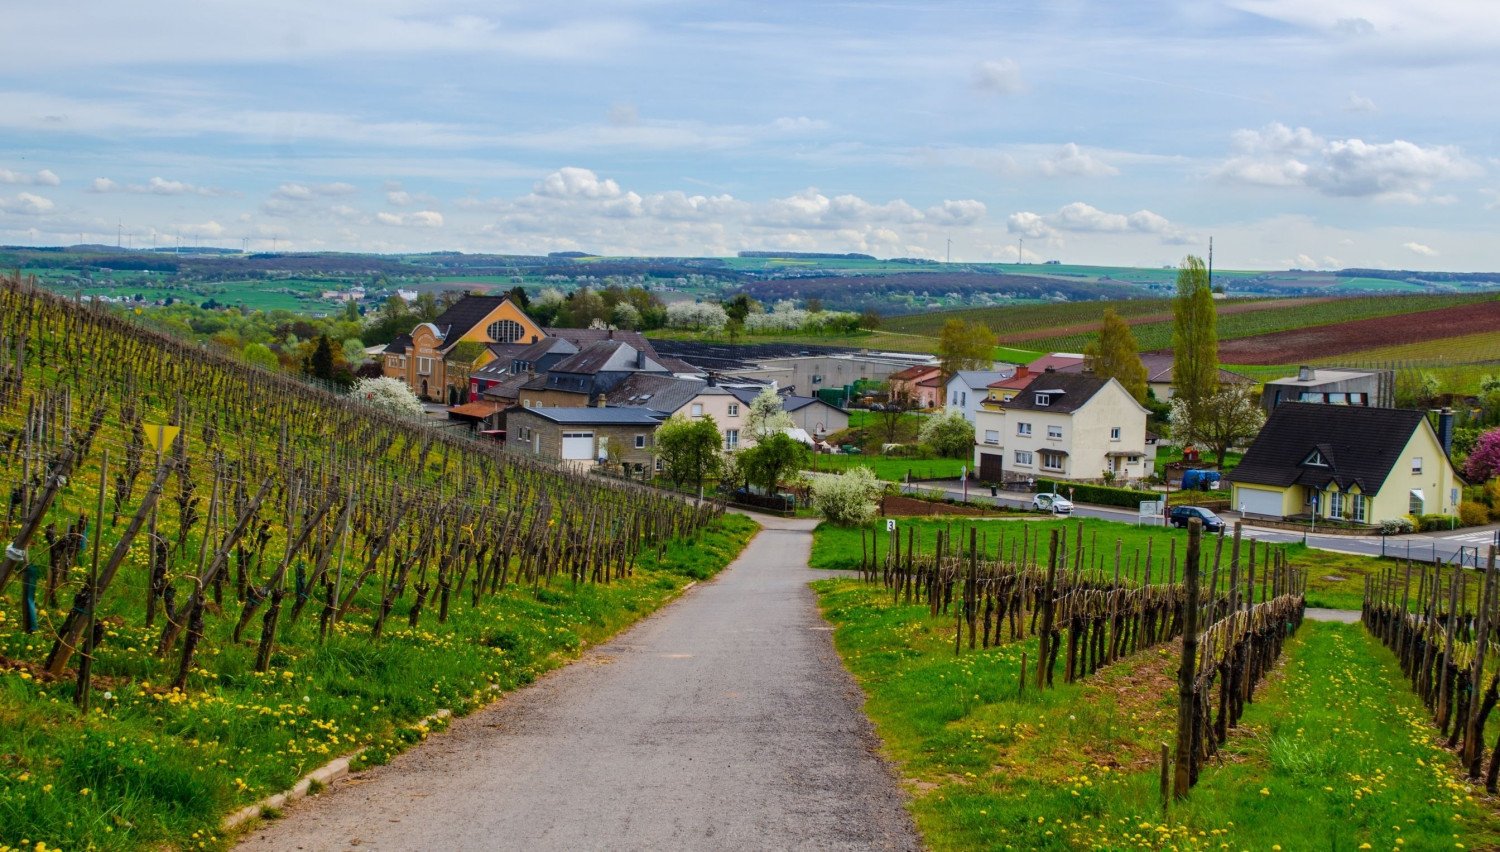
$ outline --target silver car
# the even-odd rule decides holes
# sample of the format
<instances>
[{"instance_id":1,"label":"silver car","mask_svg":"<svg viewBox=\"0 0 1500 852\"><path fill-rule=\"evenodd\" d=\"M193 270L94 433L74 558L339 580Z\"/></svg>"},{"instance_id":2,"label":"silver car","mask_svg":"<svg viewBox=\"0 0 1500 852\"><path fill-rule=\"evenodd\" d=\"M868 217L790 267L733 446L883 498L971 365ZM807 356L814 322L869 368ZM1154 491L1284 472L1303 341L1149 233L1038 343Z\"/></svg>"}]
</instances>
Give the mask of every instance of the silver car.
<instances>
[{"instance_id":1,"label":"silver car","mask_svg":"<svg viewBox=\"0 0 1500 852\"><path fill-rule=\"evenodd\" d=\"M1032 502L1033 509L1039 511L1048 511L1059 514L1069 514L1073 511L1074 505L1070 500L1057 493L1042 493L1034 495Z\"/></svg>"}]
</instances>

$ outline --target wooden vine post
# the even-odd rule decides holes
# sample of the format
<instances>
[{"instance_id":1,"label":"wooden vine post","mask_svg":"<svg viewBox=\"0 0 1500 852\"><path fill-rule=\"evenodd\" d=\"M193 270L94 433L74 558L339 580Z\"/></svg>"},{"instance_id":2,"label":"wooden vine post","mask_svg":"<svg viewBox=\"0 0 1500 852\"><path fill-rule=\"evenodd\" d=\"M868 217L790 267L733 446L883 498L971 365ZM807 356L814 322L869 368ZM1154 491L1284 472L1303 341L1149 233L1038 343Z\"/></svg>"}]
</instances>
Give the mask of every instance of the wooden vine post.
<instances>
[{"instance_id":1,"label":"wooden vine post","mask_svg":"<svg viewBox=\"0 0 1500 852\"><path fill-rule=\"evenodd\" d=\"M1201 519L1193 518L1189 522L1184 574L1184 587L1185 597L1182 653L1178 679L1179 691L1178 723L1174 785L1174 796L1179 799L1186 798L1191 785L1193 759L1193 729L1195 717L1195 665L1198 654L1198 599L1199 561L1202 531Z\"/></svg>"}]
</instances>

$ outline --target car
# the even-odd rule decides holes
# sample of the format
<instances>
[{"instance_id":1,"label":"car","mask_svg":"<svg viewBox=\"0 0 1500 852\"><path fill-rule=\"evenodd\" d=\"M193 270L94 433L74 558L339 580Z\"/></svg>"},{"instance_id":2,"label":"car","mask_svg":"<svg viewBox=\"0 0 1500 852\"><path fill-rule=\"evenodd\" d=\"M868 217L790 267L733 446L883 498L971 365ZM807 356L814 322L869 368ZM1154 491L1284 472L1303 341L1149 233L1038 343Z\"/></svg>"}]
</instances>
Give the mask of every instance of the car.
<instances>
[{"instance_id":1,"label":"car","mask_svg":"<svg viewBox=\"0 0 1500 852\"><path fill-rule=\"evenodd\" d=\"M1195 517L1200 519L1205 530L1212 532L1220 532L1226 528L1225 522L1211 510L1195 506L1178 506L1172 508L1169 515L1170 523L1174 526L1181 528L1188 527L1190 520Z\"/></svg>"},{"instance_id":2,"label":"car","mask_svg":"<svg viewBox=\"0 0 1500 852\"><path fill-rule=\"evenodd\" d=\"M1041 493L1034 495L1032 502L1033 509L1039 511L1049 511L1059 514L1069 514L1073 511L1074 505L1070 500L1057 493Z\"/></svg>"}]
</instances>

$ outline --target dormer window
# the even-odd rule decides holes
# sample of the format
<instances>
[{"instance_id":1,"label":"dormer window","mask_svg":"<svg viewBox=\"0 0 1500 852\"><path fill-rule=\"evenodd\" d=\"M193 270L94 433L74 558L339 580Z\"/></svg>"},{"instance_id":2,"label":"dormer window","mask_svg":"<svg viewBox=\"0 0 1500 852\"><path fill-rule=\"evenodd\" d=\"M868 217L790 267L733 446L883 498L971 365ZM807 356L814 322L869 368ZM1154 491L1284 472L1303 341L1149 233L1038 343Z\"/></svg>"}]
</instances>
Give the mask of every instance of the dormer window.
<instances>
[{"instance_id":1,"label":"dormer window","mask_svg":"<svg viewBox=\"0 0 1500 852\"><path fill-rule=\"evenodd\" d=\"M1049 406L1051 402L1052 398L1051 394L1045 393L1037 393L1035 396L1035 404L1038 406Z\"/></svg>"},{"instance_id":2,"label":"dormer window","mask_svg":"<svg viewBox=\"0 0 1500 852\"><path fill-rule=\"evenodd\" d=\"M1330 466L1318 450L1314 450L1304 461L1304 465L1308 466L1323 467L1328 467Z\"/></svg>"}]
</instances>

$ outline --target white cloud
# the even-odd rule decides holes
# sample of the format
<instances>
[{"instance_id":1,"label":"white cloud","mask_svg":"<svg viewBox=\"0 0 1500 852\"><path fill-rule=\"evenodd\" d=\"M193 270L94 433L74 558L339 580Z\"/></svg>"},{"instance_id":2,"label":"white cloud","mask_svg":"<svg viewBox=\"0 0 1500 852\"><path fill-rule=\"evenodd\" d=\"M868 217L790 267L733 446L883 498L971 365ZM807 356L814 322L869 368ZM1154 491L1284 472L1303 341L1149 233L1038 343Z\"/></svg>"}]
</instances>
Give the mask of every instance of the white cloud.
<instances>
[{"instance_id":1,"label":"white cloud","mask_svg":"<svg viewBox=\"0 0 1500 852\"><path fill-rule=\"evenodd\" d=\"M1344 107L1344 111L1359 113L1371 113L1376 112L1378 108L1373 100L1353 92L1352 91L1349 95Z\"/></svg>"},{"instance_id":2,"label":"white cloud","mask_svg":"<svg viewBox=\"0 0 1500 852\"><path fill-rule=\"evenodd\" d=\"M394 206L405 206L411 204L413 200L411 194L403 190L395 190L387 192L386 197L388 203Z\"/></svg>"},{"instance_id":3,"label":"white cloud","mask_svg":"<svg viewBox=\"0 0 1500 852\"><path fill-rule=\"evenodd\" d=\"M553 198L617 198L621 193L619 185L613 179L600 179L592 170L578 167L565 167L552 173L536 184L533 190L535 195Z\"/></svg>"},{"instance_id":4,"label":"white cloud","mask_svg":"<svg viewBox=\"0 0 1500 852\"><path fill-rule=\"evenodd\" d=\"M1144 234L1158 236L1165 244L1180 244L1188 239L1188 235L1163 216L1144 209L1127 214L1106 212L1083 202L1073 202L1050 214L1040 214L1029 211L1014 212L1007 220L1007 231L1034 239L1057 237L1060 232L1122 234Z\"/></svg>"},{"instance_id":5,"label":"white cloud","mask_svg":"<svg viewBox=\"0 0 1500 852\"><path fill-rule=\"evenodd\" d=\"M56 186L61 185L61 180L55 173L48 169L43 169L33 173L26 173L16 172L8 169L0 168L0 184Z\"/></svg>"},{"instance_id":6,"label":"white cloud","mask_svg":"<svg viewBox=\"0 0 1500 852\"><path fill-rule=\"evenodd\" d=\"M1006 58L998 60L989 60L978 63L974 70L973 84L979 91L996 95L1013 95L1025 92L1025 83L1022 77L1019 64L1013 59Z\"/></svg>"},{"instance_id":7,"label":"white cloud","mask_svg":"<svg viewBox=\"0 0 1500 852\"><path fill-rule=\"evenodd\" d=\"M93 179L87 192L103 194L110 193L121 193L147 195L176 196L192 194L210 197L225 195L225 191L215 187L200 187L186 182L154 176L144 184L122 184L109 178L102 177Z\"/></svg>"},{"instance_id":8,"label":"white cloud","mask_svg":"<svg viewBox=\"0 0 1500 852\"><path fill-rule=\"evenodd\" d=\"M176 224L169 226L172 232L180 235L185 238L206 238L215 239L221 237L226 233L226 229L216 221L212 220L200 223Z\"/></svg>"},{"instance_id":9,"label":"white cloud","mask_svg":"<svg viewBox=\"0 0 1500 852\"><path fill-rule=\"evenodd\" d=\"M359 191L354 185L344 182L337 182L314 185L309 185L293 182L282 183L272 194L272 198L284 201L299 202L311 201L316 198L339 197L355 194Z\"/></svg>"},{"instance_id":10,"label":"white cloud","mask_svg":"<svg viewBox=\"0 0 1500 852\"><path fill-rule=\"evenodd\" d=\"M418 228L441 228L444 224L444 216L437 211L425 210L406 214L397 214L382 212L376 214L375 221L388 226Z\"/></svg>"},{"instance_id":11,"label":"white cloud","mask_svg":"<svg viewBox=\"0 0 1500 852\"><path fill-rule=\"evenodd\" d=\"M1084 151L1075 143L1066 143L1056 153L1039 161L1038 167L1042 174L1049 176L1068 176L1099 177L1117 175L1119 170L1100 159Z\"/></svg>"},{"instance_id":12,"label":"white cloud","mask_svg":"<svg viewBox=\"0 0 1500 852\"><path fill-rule=\"evenodd\" d=\"M55 207L54 202L47 198L27 192L21 192L12 198L0 197L0 212L10 213L22 215L40 215L52 211Z\"/></svg>"},{"instance_id":13,"label":"white cloud","mask_svg":"<svg viewBox=\"0 0 1500 852\"><path fill-rule=\"evenodd\" d=\"M1251 185L1307 188L1333 197L1360 197L1411 202L1436 199L1430 194L1437 183L1476 176L1484 170L1454 146L1423 146L1403 140L1372 144L1359 139L1324 139L1303 126L1293 129L1276 122L1260 130L1239 130L1234 135L1234 146L1240 153L1221 164L1214 173L1221 181Z\"/></svg>"},{"instance_id":14,"label":"white cloud","mask_svg":"<svg viewBox=\"0 0 1500 852\"><path fill-rule=\"evenodd\" d=\"M1407 250L1424 257L1434 257L1439 254L1436 250L1427 245L1412 241L1403 243L1403 247Z\"/></svg>"}]
</instances>

